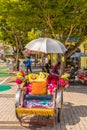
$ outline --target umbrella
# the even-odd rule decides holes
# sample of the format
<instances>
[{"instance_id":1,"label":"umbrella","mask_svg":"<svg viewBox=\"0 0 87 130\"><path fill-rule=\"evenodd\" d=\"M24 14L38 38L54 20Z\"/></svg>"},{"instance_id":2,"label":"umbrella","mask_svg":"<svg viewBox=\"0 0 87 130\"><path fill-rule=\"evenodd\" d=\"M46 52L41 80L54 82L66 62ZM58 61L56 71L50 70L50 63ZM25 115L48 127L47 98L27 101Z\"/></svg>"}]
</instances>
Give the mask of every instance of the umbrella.
<instances>
[{"instance_id":1,"label":"umbrella","mask_svg":"<svg viewBox=\"0 0 87 130\"><path fill-rule=\"evenodd\" d=\"M61 54L67 51L66 47L60 42L56 40L49 38L40 38L33 40L26 45L25 48L30 50L35 51L46 53L61 53Z\"/></svg>"},{"instance_id":2,"label":"umbrella","mask_svg":"<svg viewBox=\"0 0 87 130\"><path fill-rule=\"evenodd\" d=\"M77 52L75 53L70 57L73 58L80 57L83 56L87 56L83 53L81 52Z\"/></svg>"}]
</instances>

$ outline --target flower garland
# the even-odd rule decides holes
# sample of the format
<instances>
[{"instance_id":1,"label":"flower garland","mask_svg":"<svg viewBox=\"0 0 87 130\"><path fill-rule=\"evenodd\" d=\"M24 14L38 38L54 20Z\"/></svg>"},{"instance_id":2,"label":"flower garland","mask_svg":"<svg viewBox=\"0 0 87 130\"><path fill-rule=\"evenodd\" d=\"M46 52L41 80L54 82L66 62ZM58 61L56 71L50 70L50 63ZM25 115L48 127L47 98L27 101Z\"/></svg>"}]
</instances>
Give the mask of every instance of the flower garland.
<instances>
[{"instance_id":1,"label":"flower garland","mask_svg":"<svg viewBox=\"0 0 87 130\"><path fill-rule=\"evenodd\" d=\"M19 87L20 87L20 84L23 84L21 83L25 81L25 73L22 71L21 71L17 73L15 82L16 82Z\"/></svg>"},{"instance_id":2,"label":"flower garland","mask_svg":"<svg viewBox=\"0 0 87 130\"><path fill-rule=\"evenodd\" d=\"M66 73L67 74L63 74L59 79L59 85L61 90L64 91L65 88L69 87L69 77L70 75Z\"/></svg>"}]
</instances>

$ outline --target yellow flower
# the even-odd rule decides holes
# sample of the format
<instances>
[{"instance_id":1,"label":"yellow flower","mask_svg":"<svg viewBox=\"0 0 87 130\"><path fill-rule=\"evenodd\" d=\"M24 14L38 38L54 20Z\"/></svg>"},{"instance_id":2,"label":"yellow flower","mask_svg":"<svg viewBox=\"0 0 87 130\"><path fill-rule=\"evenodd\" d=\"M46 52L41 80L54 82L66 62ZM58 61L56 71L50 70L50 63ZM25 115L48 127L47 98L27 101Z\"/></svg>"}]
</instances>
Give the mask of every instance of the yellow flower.
<instances>
[{"instance_id":1,"label":"yellow flower","mask_svg":"<svg viewBox=\"0 0 87 130\"><path fill-rule=\"evenodd\" d=\"M62 75L61 78L65 80L69 80L68 79L70 75L71 74L66 73Z\"/></svg>"},{"instance_id":2,"label":"yellow flower","mask_svg":"<svg viewBox=\"0 0 87 130\"><path fill-rule=\"evenodd\" d=\"M19 71L17 74L17 77L23 76L22 75Z\"/></svg>"}]
</instances>

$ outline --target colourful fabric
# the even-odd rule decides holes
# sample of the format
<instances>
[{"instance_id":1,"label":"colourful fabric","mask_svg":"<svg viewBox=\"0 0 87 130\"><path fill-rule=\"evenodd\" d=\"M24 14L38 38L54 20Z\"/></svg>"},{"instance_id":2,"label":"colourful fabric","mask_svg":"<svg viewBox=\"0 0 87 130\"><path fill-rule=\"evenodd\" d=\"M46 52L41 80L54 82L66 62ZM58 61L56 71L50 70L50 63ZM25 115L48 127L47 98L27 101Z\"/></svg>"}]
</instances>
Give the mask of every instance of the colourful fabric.
<instances>
[{"instance_id":1,"label":"colourful fabric","mask_svg":"<svg viewBox=\"0 0 87 130\"><path fill-rule=\"evenodd\" d=\"M54 108L54 104L52 100L26 100L24 104L26 106L24 107L31 108Z\"/></svg>"},{"instance_id":2,"label":"colourful fabric","mask_svg":"<svg viewBox=\"0 0 87 130\"><path fill-rule=\"evenodd\" d=\"M40 95L32 95L28 94L25 96L26 100L32 100L30 99L35 100L52 100L53 97L52 94L42 95L38 96Z\"/></svg>"}]
</instances>

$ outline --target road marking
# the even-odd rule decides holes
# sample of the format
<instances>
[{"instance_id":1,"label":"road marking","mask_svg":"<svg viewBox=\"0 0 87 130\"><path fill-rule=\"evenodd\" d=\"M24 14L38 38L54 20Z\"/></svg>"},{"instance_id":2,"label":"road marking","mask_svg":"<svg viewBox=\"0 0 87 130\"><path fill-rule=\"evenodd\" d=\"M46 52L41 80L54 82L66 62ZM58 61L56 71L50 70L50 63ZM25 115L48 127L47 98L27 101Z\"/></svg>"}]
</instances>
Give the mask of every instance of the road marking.
<instances>
[{"instance_id":1,"label":"road marking","mask_svg":"<svg viewBox=\"0 0 87 130\"><path fill-rule=\"evenodd\" d=\"M11 77L9 77L5 78L1 83L0 81L0 85L4 83L4 82L10 78Z\"/></svg>"}]
</instances>

